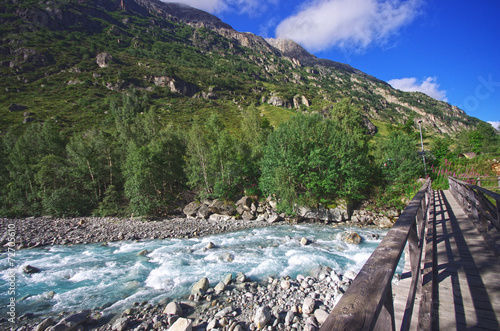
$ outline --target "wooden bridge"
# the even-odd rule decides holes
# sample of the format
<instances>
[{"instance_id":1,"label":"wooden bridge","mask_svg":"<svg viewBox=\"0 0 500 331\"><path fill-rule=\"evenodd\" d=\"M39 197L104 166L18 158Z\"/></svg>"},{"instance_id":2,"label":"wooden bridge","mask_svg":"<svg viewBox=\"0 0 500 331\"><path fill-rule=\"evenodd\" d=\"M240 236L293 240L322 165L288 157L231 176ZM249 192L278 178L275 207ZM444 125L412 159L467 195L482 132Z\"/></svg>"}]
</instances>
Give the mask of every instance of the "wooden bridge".
<instances>
[{"instance_id":1,"label":"wooden bridge","mask_svg":"<svg viewBox=\"0 0 500 331\"><path fill-rule=\"evenodd\" d=\"M337 330L500 330L500 195L450 177L450 189L445 191L433 191L429 179L418 192L372 255L322 326L320 331ZM395 280L393 276L404 250L406 263L401 279Z\"/></svg>"}]
</instances>

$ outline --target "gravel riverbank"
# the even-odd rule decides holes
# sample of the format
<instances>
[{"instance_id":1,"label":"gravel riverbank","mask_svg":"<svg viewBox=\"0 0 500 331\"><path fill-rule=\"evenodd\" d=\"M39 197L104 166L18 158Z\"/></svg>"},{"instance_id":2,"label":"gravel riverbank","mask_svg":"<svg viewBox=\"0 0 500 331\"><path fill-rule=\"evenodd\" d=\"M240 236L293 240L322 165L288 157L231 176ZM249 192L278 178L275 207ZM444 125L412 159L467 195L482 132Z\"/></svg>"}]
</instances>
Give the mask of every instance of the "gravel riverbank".
<instances>
[{"instance_id":1,"label":"gravel riverbank","mask_svg":"<svg viewBox=\"0 0 500 331\"><path fill-rule=\"evenodd\" d=\"M157 303L137 302L117 315L103 315L101 311L64 312L48 316L37 316L29 313L16 317L15 324L8 320L8 316L0 316L0 329L24 331L33 330L41 331L70 330L164 330L181 331L198 330L231 331L264 329L269 330L309 331L318 329L328 314L355 277L354 273L349 271L341 275L327 267L319 267L306 276L298 275L295 280L288 277L270 278L262 282L255 282L241 274L235 275L228 274L216 284L209 284L203 280L193 286L192 294L177 301L164 300ZM15 224L16 244L17 249L60 244L79 244L130 240L197 237L258 227L270 226L270 222L254 220L239 220L219 215L208 219L192 218L176 218L158 221L144 221L135 219L89 218L62 219L45 217L20 219L0 219L2 235ZM4 235L0 240L3 248L8 243L9 236Z\"/></svg>"},{"instance_id":2,"label":"gravel riverbank","mask_svg":"<svg viewBox=\"0 0 500 331\"><path fill-rule=\"evenodd\" d=\"M0 219L0 245L3 249L8 242L8 224L15 224L16 244L17 249L51 245L61 245L109 242L124 240L158 239L196 237L236 231L251 228L269 226L268 222L255 220L251 221L239 220L229 217L220 216L207 219L197 218L175 218L156 221L146 221L135 219L101 218L91 217L70 219L45 217L18 219Z\"/></svg>"}]
</instances>

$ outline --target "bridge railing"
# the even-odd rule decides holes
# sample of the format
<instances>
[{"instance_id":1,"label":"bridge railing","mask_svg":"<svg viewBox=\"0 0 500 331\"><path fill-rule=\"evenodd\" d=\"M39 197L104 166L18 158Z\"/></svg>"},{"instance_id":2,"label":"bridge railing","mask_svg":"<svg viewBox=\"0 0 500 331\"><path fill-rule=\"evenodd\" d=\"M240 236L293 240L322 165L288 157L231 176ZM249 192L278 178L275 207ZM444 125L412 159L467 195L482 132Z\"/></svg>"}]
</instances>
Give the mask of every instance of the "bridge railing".
<instances>
[{"instance_id":1,"label":"bridge railing","mask_svg":"<svg viewBox=\"0 0 500 331\"><path fill-rule=\"evenodd\" d=\"M462 207L465 210L487 230L489 229L488 222L493 225L496 229L500 231L500 194L493 192L481 187L467 183L453 177L448 177L450 189L450 191ZM491 202L488 198L489 197L496 202Z\"/></svg>"},{"instance_id":2,"label":"bridge railing","mask_svg":"<svg viewBox=\"0 0 500 331\"><path fill-rule=\"evenodd\" d=\"M425 231L432 197L431 181L428 179L409 204L367 261L322 326L320 331L333 330L396 330L394 314L394 305L392 291L392 280L404 249L408 241L410 255L412 280L404 316L400 330L409 330L418 285L421 284L421 262Z\"/></svg>"}]
</instances>

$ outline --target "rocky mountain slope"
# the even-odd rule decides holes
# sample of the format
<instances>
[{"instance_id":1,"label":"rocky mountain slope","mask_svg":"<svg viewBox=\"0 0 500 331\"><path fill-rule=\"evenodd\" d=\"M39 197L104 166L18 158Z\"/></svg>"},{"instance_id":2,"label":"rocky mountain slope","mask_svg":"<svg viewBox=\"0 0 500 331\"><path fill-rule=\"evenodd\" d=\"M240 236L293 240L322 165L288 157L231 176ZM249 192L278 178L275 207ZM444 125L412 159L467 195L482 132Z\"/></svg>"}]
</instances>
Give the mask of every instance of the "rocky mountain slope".
<instances>
[{"instance_id":1,"label":"rocky mountain slope","mask_svg":"<svg viewBox=\"0 0 500 331\"><path fill-rule=\"evenodd\" d=\"M239 32L213 15L184 5L153 0L50 0L0 0L0 90L0 130L4 131L11 126L23 127L23 123L53 119L68 131L79 131L94 127L106 128L112 119L110 105L120 100L123 94L135 90L141 95L144 107L152 108L164 122L173 121L186 126L195 115L203 117L213 111L220 113L228 124L235 123L244 108L255 106L274 126L298 111L327 113L334 103L347 96L362 108L367 119L379 126L382 122L402 123L409 118L422 119L425 129L438 134L453 134L463 129L473 127L478 120L470 117L456 107L429 97L421 93L408 93L393 89L390 85L348 65L315 57L299 45L289 40L265 39L250 33Z\"/></svg>"}]
</instances>

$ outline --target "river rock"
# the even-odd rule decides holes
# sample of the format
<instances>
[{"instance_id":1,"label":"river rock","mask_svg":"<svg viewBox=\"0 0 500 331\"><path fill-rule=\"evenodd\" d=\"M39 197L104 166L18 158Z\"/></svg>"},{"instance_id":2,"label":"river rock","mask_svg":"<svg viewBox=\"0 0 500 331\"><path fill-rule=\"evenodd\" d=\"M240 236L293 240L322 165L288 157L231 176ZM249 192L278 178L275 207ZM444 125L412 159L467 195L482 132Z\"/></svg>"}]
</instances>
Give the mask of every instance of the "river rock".
<instances>
[{"instance_id":1,"label":"river rock","mask_svg":"<svg viewBox=\"0 0 500 331\"><path fill-rule=\"evenodd\" d=\"M233 216L229 216L220 214L211 214L209 218L209 221L214 222L224 222L229 221L232 217Z\"/></svg>"},{"instance_id":2,"label":"river rock","mask_svg":"<svg viewBox=\"0 0 500 331\"><path fill-rule=\"evenodd\" d=\"M305 297L302 307L302 312L305 314L309 315L314 313L315 303L316 305L315 299L311 298L312 297L307 297L306 299Z\"/></svg>"},{"instance_id":3,"label":"river rock","mask_svg":"<svg viewBox=\"0 0 500 331\"><path fill-rule=\"evenodd\" d=\"M214 290L217 295L223 292L224 291L226 286L225 285L223 281L219 282L215 287Z\"/></svg>"},{"instance_id":4,"label":"river rock","mask_svg":"<svg viewBox=\"0 0 500 331\"><path fill-rule=\"evenodd\" d=\"M45 300L52 300L54 298L55 294L55 292L53 291L47 291L49 292L45 292L42 294L42 298Z\"/></svg>"},{"instance_id":5,"label":"river rock","mask_svg":"<svg viewBox=\"0 0 500 331\"><path fill-rule=\"evenodd\" d=\"M377 226L381 228L390 228L393 226L393 222L392 221L389 217L385 216L380 216L373 219L373 223Z\"/></svg>"},{"instance_id":6,"label":"river rock","mask_svg":"<svg viewBox=\"0 0 500 331\"><path fill-rule=\"evenodd\" d=\"M282 219L280 215L273 211L271 211L268 216L267 221L269 223L273 223L281 221Z\"/></svg>"},{"instance_id":7,"label":"river rock","mask_svg":"<svg viewBox=\"0 0 500 331\"><path fill-rule=\"evenodd\" d=\"M177 302L173 301L174 302L170 302L165 308L163 312L165 314L169 315L173 315L182 316L183 312L181 305Z\"/></svg>"},{"instance_id":8,"label":"river rock","mask_svg":"<svg viewBox=\"0 0 500 331\"><path fill-rule=\"evenodd\" d=\"M320 266L313 269L312 269L310 273L311 277L318 278L316 279L322 280L324 279L332 273L332 268L327 266Z\"/></svg>"},{"instance_id":9,"label":"river rock","mask_svg":"<svg viewBox=\"0 0 500 331\"><path fill-rule=\"evenodd\" d=\"M302 237L300 241L300 244L303 246L309 245L310 243L310 242L307 238L303 237Z\"/></svg>"},{"instance_id":10,"label":"river rock","mask_svg":"<svg viewBox=\"0 0 500 331\"><path fill-rule=\"evenodd\" d=\"M34 331L44 331L55 323L51 316L45 319L34 328Z\"/></svg>"},{"instance_id":11,"label":"river rock","mask_svg":"<svg viewBox=\"0 0 500 331\"><path fill-rule=\"evenodd\" d=\"M112 330L115 331L122 331L127 330L128 324L128 319L125 317L121 317L123 318L118 318L112 325Z\"/></svg>"},{"instance_id":12,"label":"river rock","mask_svg":"<svg viewBox=\"0 0 500 331\"><path fill-rule=\"evenodd\" d=\"M246 221L248 221L256 219L256 216L249 211L244 211L242 215L242 219Z\"/></svg>"},{"instance_id":13,"label":"river rock","mask_svg":"<svg viewBox=\"0 0 500 331\"><path fill-rule=\"evenodd\" d=\"M91 311L89 310L85 310L80 312L66 317L61 320L55 325L50 327L48 330L53 331L67 331L71 330L84 323L87 319Z\"/></svg>"},{"instance_id":14,"label":"river rock","mask_svg":"<svg viewBox=\"0 0 500 331\"><path fill-rule=\"evenodd\" d=\"M209 282L207 278L205 277L203 278L193 285L192 290L192 294L197 294L202 295L208 290L209 286Z\"/></svg>"},{"instance_id":15,"label":"river rock","mask_svg":"<svg viewBox=\"0 0 500 331\"><path fill-rule=\"evenodd\" d=\"M239 283L244 283L246 280L247 279L245 274L243 272L239 272L236 276L236 282Z\"/></svg>"},{"instance_id":16,"label":"river rock","mask_svg":"<svg viewBox=\"0 0 500 331\"><path fill-rule=\"evenodd\" d=\"M319 325L321 325L325 322L329 315L325 310L321 309L316 309L314 312L314 316L316 319Z\"/></svg>"},{"instance_id":17,"label":"river rock","mask_svg":"<svg viewBox=\"0 0 500 331\"><path fill-rule=\"evenodd\" d=\"M253 322L254 322L258 329L262 329L263 327L267 325L271 318L271 314L269 309L266 305L261 307L257 308L253 317Z\"/></svg>"},{"instance_id":18,"label":"river rock","mask_svg":"<svg viewBox=\"0 0 500 331\"><path fill-rule=\"evenodd\" d=\"M236 202L236 206L241 206L246 210L250 210L250 207L252 203L252 199L251 198L247 196L244 196Z\"/></svg>"},{"instance_id":19,"label":"river rock","mask_svg":"<svg viewBox=\"0 0 500 331\"><path fill-rule=\"evenodd\" d=\"M27 265L23 267L23 272L27 274L32 274L41 272L41 270L37 268L30 265Z\"/></svg>"},{"instance_id":20,"label":"river rock","mask_svg":"<svg viewBox=\"0 0 500 331\"><path fill-rule=\"evenodd\" d=\"M185 206L183 210L183 213L188 217L194 217L198 211L201 205L198 202L194 201Z\"/></svg>"},{"instance_id":21,"label":"river rock","mask_svg":"<svg viewBox=\"0 0 500 331\"><path fill-rule=\"evenodd\" d=\"M288 280L282 280L280 284L281 289L286 290L288 290L291 286L291 282Z\"/></svg>"},{"instance_id":22,"label":"river rock","mask_svg":"<svg viewBox=\"0 0 500 331\"><path fill-rule=\"evenodd\" d=\"M352 271L353 270L348 270L348 271L344 273L343 278L344 279L349 280L353 280L355 279L357 275L356 272Z\"/></svg>"},{"instance_id":23,"label":"river rock","mask_svg":"<svg viewBox=\"0 0 500 331\"><path fill-rule=\"evenodd\" d=\"M144 256L148 254L150 252L146 249L144 249L137 253L137 256Z\"/></svg>"},{"instance_id":24,"label":"river rock","mask_svg":"<svg viewBox=\"0 0 500 331\"><path fill-rule=\"evenodd\" d=\"M227 252L223 253L223 254L219 256L219 259L226 262L232 262L234 259L234 255L230 254L232 253Z\"/></svg>"},{"instance_id":25,"label":"river rock","mask_svg":"<svg viewBox=\"0 0 500 331\"><path fill-rule=\"evenodd\" d=\"M208 250L213 249L216 247L214 243L210 242L204 247Z\"/></svg>"},{"instance_id":26,"label":"river rock","mask_svg":"<svg viewBox=\"0 0 500 331\"><path fill-rule=\"evenodd\" d=\"M168 330L171 331L192 331L192 322L190 319L182 318L178 318L171 326Z\"/></svg>"},{"instance_id":27,"label":"river rock","mask_svg":"<svg viewBox=\"0 0 500 331\"><path fill-rule=\"evenodd\" d=\"M307 319L303 330L306 331L317 331L318 329L318 323L315 318L314 316L311 316L308 318Z\"/></svg>"},{"instance_id":28,"label":"river rock","mask_svg":"<svg viewBox=\"0 0 500 331\"><path fill-rule=\"evenodd\" d=\"M229 273L225 275L223 279L223 283L226 285L230 284L232 280L232 275L233 274Z\"/></svg>"},{"instance_id":29,"label":"river rock","mask_svg":"<svg viewBox=\"0 0 500 331\"><path fill-rule=\"evenodd\" d=\"M285 326L290 326L292 323L295 316L295 313L291 310L289 310L286 315L285 318Z\"/></svg>"},{"instance_id":30,"label":"river rock","mask_svg":"<svg viewBox=\"0 0 500 331\"><path fill-rule=\"evenodd\" d=\"M207 205L206 204L202 204L199 208L196 215L200 218L207 219L209 217L210 213L210 211Z\"/></svg>"},{"instance_id":31,"label":"river rock","mask_svg":"<svg viewBox=\"0 0 500 331\"><path fill-rule=\"evenodd\" d=\"M361 237L355 232L346 232L342 234L342 240L347 243L350 244L352 244L359 245L361 241Z\"/></svg>"}]
</instances>

